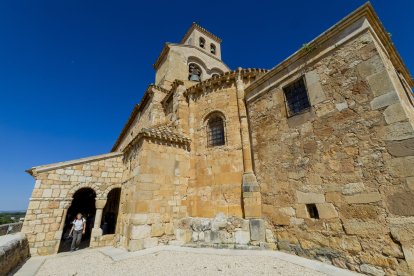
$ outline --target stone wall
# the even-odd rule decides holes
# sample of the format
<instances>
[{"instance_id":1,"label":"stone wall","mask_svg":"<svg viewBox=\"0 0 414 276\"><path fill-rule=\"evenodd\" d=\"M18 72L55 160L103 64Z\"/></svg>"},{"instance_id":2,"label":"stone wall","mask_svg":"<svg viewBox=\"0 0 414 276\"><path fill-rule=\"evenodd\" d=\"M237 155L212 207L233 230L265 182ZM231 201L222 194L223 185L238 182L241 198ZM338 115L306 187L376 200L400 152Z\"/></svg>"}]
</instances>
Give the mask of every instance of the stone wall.
<instances>
[{"instance_id":1,"label":"stone wall","mask_svg":"<svg viewBox=\"0 0 414 276\"><path fill-rule=\"evenodd\" d=\"M26 260L29 256L29 249L28 242L24 234L20 233L16 233L18 234L6 235L0 237L0 275L7 275L11 272L20 264Z\"/></svg>"},{"instance_id":2,"label":"stone wall","mask_svg":"<svg viewBox=\"0 0 414 276\"><path fill-rule=\"evenodd\" d=\"M382 274L413 273L413 192L411 182L413 175L414 156L409 145L414 133L406 110L402 109L399 89L390 79L391 71L382 57L375 36L370 32L366 22L361 22L356 26L351 26L337 37L314 49L303 59L292 64L267 82L269 89L252 91L247 103L248 107L256 174L261 188L263 216L273 225L279 249L329 262L337 266L361 272ZM305 77L311 108L308 112L288 118L283 91L283 87L302 76ZM308 209L314 204L319 214L319 219L311 218Z\"/></svg>"},{"instance_id":3,"label":"stone wall","mask_svg":"<svg viewBox=\"0 0 414 276\"><path fill-rule=\"evenodd\" d=\"M122 154L116 153L110 154L51 165L38 167L33 168L31 172L36 179L35 186L32 193L22 229L22 232L26 234L32 255L45 255L57 252L62 234L67 210L70 206L74 194L77 190L87 187L91 188L95 191L97 199L104 200L112 188L121 187L123 172Z\"/></svg>"},{"instance_id":4,"label":"stone wall","mask_svg":"<svg viewBox=\"0 0 414 276\"><path fill-rule=\"evenodd\" d=\"M196 217L213 217L218 213L222 212L226 215L242 216L241 187L243 172L243 159L240 132L240 124L237 103L237 98L236 89L234 83L220 84L216 87L210 87L191 96L190 104L190 133L192 141L192 178L189 185L188 196L190 201L192 202L190 215ZM215 112L219 112L225 119L225 135L226 143L222 146L208 147L207 138L207 124L208 116Z\"/></svg>"},{"instance_id":5,"label":"stone wall","mask_svg":"<svg viewBox=\"0 0 414 276\"><path fill-rule=\"evenodd\" d=\"M3 235L15 233L20 232L23 224L23 222L15 222L17 223L4 224L0 225L0 236Z\"/></svg>"},{"instance_id":6,"label":"stone wall","mask_svg":"<svg viewBox=\"0 0 414 276\"><path fill-rule=\"evenodd\" d=\"M166 243L173 238L173 224L175 220L188 216L188 203L186 193L188 184L190 164L189 153L186 147L172 142L164 142L153 139L145 139L138 142L126 152L125 163L125 181L122 188L120 213L118 221L120 224L118 232L120 236L120 245L133 251Z\"/></svg>"},{"instance_id":7,"label":"stone wall","mask_svg":"<svg viewBox=\"0 0 414 276\"><path fill-rule=\"evenodd\" d=\"M276 249L275 239L272 231L268 229L268 225L263 219L245 219L233 216L227 217L223 213L219 213L213 218L196 218L190 217L184 218L178 221L175 226L175 232L176 240L169 244L174 244L197 247L209 247L235 249L256 249L260 248L271 249Z\"/></svg>"},{"instance_id":8,"label":"stone wall","mask_svg":"<svg viewBox=\"0 0 414 276\"><path fill-rule=\"evenodd\" d=\"M136 137L143 128L147 128L155 125L160 124L165 122L165 116L163 108L161 102L166 95L165 90L161 89L158 87L150 85L144 95L138 108L138 111L134 118L130 118L132 121L125 133L121 133L119 144L117 144L116 149L118 151L123 151L126 146Z\"/></svg>"}]
</instances>

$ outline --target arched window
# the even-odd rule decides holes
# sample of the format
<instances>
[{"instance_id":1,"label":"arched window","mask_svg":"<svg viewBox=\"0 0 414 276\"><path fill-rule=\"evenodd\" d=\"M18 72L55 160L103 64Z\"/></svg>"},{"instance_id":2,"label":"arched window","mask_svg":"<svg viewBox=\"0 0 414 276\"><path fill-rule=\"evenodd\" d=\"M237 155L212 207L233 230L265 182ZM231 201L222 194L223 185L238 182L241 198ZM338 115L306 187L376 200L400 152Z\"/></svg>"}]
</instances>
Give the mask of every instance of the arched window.
<instances>
[{"instance_id":1,"label":"arched window","mask_svg":"<svg viewBox=\"0 0 414 276\"><path fill-rule=\"evenodd\" d=\"M222 117L218 114L213 114L208 118L207 125L207 141L208 147L212 147L224 145L225 143L225 134L224 121Z\"/></svg>"},{"instance_id":2,"label":"arched window","mask_svg":"<svg viewBox=\"0 0 414 276\"><path fill-rule=\"evenodd\" d=\"M206 47L205 46L205 39L202 37L200 37L199 40L199 46L202 48Z\"/></svg>"},{"instance_id":3,"label":"arched window","mask_svg":"<svg viewBox=\"0 0 414 276\"><path fill-rule=\"evenodd\" d=\"M210 44L210 52L215 55L216 53L216 46L214 44Z\"/></svg>"},{"instance_id":4,"label":"arched window","mask_svg":"<svg viewBox=\"0 0 414 276\"><path fill-rule=\"evenodd\" d=\"M214 73L210 76L215 77L219 77L219 74L218 73Z\"/></svg>"},{"instance_id":5,"label":"arched window","mask_svg":"<svg viewBox=\"0 0 414 276\"><path fill-rule=\"evenodd\" d=\"M201 74L202 72L201 67L194 63L190 63L189 66L189 74L188 79L191 81L197 81L197 82L201 81Z\"/></svg>"}]
</instances>

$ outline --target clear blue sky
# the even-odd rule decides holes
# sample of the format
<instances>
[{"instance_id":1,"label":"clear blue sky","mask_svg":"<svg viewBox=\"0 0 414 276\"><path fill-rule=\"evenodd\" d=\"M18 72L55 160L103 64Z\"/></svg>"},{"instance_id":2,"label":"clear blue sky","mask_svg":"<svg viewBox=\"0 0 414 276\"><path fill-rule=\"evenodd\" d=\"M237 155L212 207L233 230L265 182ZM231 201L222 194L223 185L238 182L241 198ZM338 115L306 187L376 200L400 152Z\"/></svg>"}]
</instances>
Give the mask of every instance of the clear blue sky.
<instances>
[{"instance_id":1,"label":"clear blue sky","mask_svg":"<svg viewBox=\"0 0 414 276\"><path fill-rule=\"evenodd\" d=\"M152 66L161 50L164 42L179 42L193 20L223 39L222 47L223 59L232 69L239 67L253 67L268 68L272 67L365 2L356 0L318 1L223 1L159 1L59 0L41 1L1 0L0 5L0 93L1 97L0 120L0 210L26 209L34 183L33 178L23 171L33 166L79 158L108 152L119 134L134 104L139 102L148 84L154 82L154 72ZM410 71L414 72L414 44L412 12L414 8L414 1L402 1L374 0L373 5L392 38Z\"/></svg>"}]
</instances>

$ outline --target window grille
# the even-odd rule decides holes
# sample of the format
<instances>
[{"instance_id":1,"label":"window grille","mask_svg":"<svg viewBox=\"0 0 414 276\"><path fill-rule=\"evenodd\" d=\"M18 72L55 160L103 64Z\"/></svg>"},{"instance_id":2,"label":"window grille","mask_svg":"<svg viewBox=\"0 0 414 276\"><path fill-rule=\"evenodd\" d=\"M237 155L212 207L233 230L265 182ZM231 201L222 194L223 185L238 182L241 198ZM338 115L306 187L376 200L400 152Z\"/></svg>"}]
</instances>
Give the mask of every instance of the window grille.
<instances>
[{"instance_id":1,"label":"window grille","mask_svg":"<svg viewBox=\"0 0 414 276\"><path fill-rule=\"evenodd\" d=\"M309 109L310 105L306 88L305 83L303 78L300 78L300 79L289 85L283 89L285 95L287 106L288 111L288 115L291 116L298 114Z\"/></svg>"},{"instance_id":2,"label":"window grille","mask_svg":"<svg viewBox=\"0 0 414 276\"><path fill-rule=\"evenodd\" d=\"M214 116L208 120L207 131L207 142L209 147L224 145L225 143L224 122L222 118L218 116Z\"/></svg>"}]
</instances>

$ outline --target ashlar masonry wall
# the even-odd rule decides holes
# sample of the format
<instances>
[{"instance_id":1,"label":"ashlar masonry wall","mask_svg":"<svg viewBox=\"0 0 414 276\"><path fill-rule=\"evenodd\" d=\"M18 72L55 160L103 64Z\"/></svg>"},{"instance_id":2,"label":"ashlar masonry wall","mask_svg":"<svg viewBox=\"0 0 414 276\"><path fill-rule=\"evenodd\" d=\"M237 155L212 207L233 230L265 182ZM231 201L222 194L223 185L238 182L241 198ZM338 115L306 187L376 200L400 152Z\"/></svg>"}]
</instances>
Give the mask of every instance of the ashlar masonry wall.
<instances>
[{"instance_id":1,"label":"ashlar masonry wall","mask_svg":"<svg viewBox=\"0 0 414 276\"><path fill-rule=\"evenodd\" d=\"M226 84L219 84L215 87L205 88L202 92L198 92L190 95L190 133L192 141L192 178L189 184L188 196L192 203L190 207L191 212L191 216L200 217L212 217L221 212L228 216L235 216L242 217L241 187L243 171L243 159L240 132L240 124L237 103L237 96L234 82L230 82ZM219 146L209 147L207 140L207 123L210 115L216 113L222 115L225 123L225 145Z\"/></svg>"},{"instance_id":2,"label":"ashlar masonry wall","mask_svg":"<svg viewBox=\"0 0 414 276\"><path fill-rule=\"evenodd\" d=\"M120 245L129 250L134 251L155 246L159 244L165 244L170 240L175 239L174 224L178 219L188 216L188 205L186 192L188 184L190 165L188 146L171 142L145 138L133 143L125 152L125 181L122 188L121 205L118 221L120 226L118 231L120 236Z\"/></svg>"},{"instance_id":3,"label":"ashlar masonry wall","mask_svg":"<svg viewBox=\"0 0 414 276\"><path fill-rule=\"evenodd\" d=\"M121 183L124 170L122 160L122 153L111 153L109 154L33 168L30 173L36 178L35 186L32 193L22 229L22 232L26 234L29 243L31 255L46 255L56 253L58 250L66 217L67 211L70 206L74 193L79 189L87 187L92 188L96 194L96 207L100 209L104 208L108 193L114 188L121 187Z\"/></svg>"},{"instance_id":4,"label":"ashlar masonry wall","mask_svg":"<svg viewBox=\"0 0 414 276\"><path fill-rule=\"evenodd\" d=\"M374 35L364 23L345 31L337 37L318 47L304 59L282 71L268 82L270 88L260 95L254 95L260 90L252 91L247 101L256 174L261 189L263 215L273 226L279 249L329 262L337 266L360 272L395 275L410 275L413 271L413 225L414 219L412 179L414 175L414 157L411 149L408 145L413 137L412 109L402 107L404 94L398 85L393 70L385 60ZM305 77L311 108L309 112L288 118L283 91L283 87L302 76ZM306 204L315 204L319 215L319 219L311 218Z\"/></svg>"}]
</instances>

